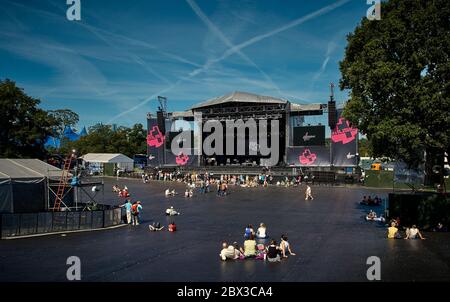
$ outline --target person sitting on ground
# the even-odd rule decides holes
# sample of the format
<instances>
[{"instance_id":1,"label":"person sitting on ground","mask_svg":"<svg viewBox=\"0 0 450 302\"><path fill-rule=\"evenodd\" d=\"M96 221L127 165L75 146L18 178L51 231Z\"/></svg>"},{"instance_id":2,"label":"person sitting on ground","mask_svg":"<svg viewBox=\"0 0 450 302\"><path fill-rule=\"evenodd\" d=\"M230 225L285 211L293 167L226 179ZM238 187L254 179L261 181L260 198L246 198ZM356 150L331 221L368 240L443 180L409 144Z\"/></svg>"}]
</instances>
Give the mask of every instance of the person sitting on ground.
<instances>
[{"instance_id":1,"label":"person sitting on ground","mask_svg":"<svg viewBox=\"0 0 450 302\"><path fill-rule=\"evenodd\" d=\"M403 239L415 239L420 238L422 240L426 239L422 236L422 235L420 231L416 226L417 225L412 225L412 227L406 229L406 237Z\"/></svg>"},{"instance_id":2,"label":"person sitting on ground","mask_svg":"<svg viewBox=\"0 0 450 302\"><path fill-rule=\"evenodd\" d=\"M265 260L266 256L266 250L264 244L257 244L256 249L256 259L261 260Z\"/></svg>"},{"instance_id":3,"label":"person sitting on ground","mask_svg":"<svg viewBox=\"0 0 450 302\"><path fill-rule=\"evenodd\" d=\"M173 206L169 207L171 208L166 209L166 215L169 216L173 216L180 215L180 213L175 210Z\"/></svg>"},{"instance_id":4,"label":"person sitting on ground","mask_svg":"<svg viewBox=\"0 0 450 302\"><path fill-rule=\"evenodd\" d=\"M249 239L250 237L250 235L254 235L255 233L251 224L249 224L245 229L244 237L245 239Z\"/></svg>"},{"instance_id":5,"label":"person sitting on ground","mask_svg":"<svg viewBox=\"0 0 450 302\"><path fill-rule=\"evenodd\" d=\"M267 248L267 252L266 259L270 262L277 262L281 261L280 256L280 249L277 245L276 241L272 239L269 246Z\"/></svg>"},{"instance_id":6,"label":"person sitting on ground","mask_svg":"<svg viewBox=\"0 0 450 302\"><path fill-rule=\"evenodd\" d=\"M257 231L256 235L257 239L266 239L267 237L266 231L266 227L264 223L260 223L260 226Z\"/></svg>"},{"instance_id":7,"label":"person sitting on ground","mask_svg":"<svg viewBox=\"0 0 450 302\"><path fill-rule=\"evenodd\" d=\"M168 226L168 231L171 232L175 232L177 229L175 222L171 222Z\"/></svg>"},{"instance_id":8,"label":"person sitting on ground","mask_svg":"<svg viewBox=\"0 0 450 302\"><path fill-rule=\"evenodd\" d=\"M254 234L252 233L251 233L248 239L244 241L244 256L247 258L251 258L256 256L256 242L254 238Z\"/></svg>"},{"instance_id":9,"label":"person sitting on ground","mask_svg":"<svg viewBox=\"0 0 450 302\"><path fill-rule=\"evenodd\" d=\"M387 238L390 239L401 239L401 236L399 232L395 222L391 222L391 226L388 229L388 233Z\"/></svg>"},{"instance_id":10,"label":"person sitting on ground","mask_svg":"<svg viewBox=\"0 0 450 302\"><path fill-rule=\"evenodd\" d=\"M374 199L374 204L376 205L380 205L381 203L381 198L380 198L376 195Z\"/></svg>"},{"instance_id":11,"label":"person sitting on ground","mask_svg":"<svg viewBox=\"0 0 450 302\"><path fill-rule=\"evenodd\" d=\"M367 205L371 206L372 204L373 206L373 200L369 194L367 201Z\"/></svg>"},{"instance_id":12,"label":"person sitting on ground","mask_svg":"<svg viewBox=\"0 0 450 302\"><path fill-rule=\"evenodd\" d=\"M162 225L158 222L154 222L150 225L149 226L149 230L152 231L161 231L164 227L165 226L160 226Z\"/></svg>"},{"instance_id":13,"label":"person sitting on ground","mask_svg":"<svg viewBox=\"0 0 450 302\"><path fill-rule=\"evenodd\" d=\"M225 242L223 242L222 245L222 249L220 253L220 257L222 261L226 261L228 259L237 259L235 249L233 245L229 245Z\"/></svg>"},{"instance_id":14,"label":"person sitting on ground","mask_svg":"<svg viewBox=\"0 0 450 302\"><path fill-rule=\"evenodd\" d=\"M362 205L367 205L368 203L367 196L364 196L361 202L359 203Z\"/></svg>"},{"instance_id":15,"label":"person sitting on ground","mask_svg":"<svg viewBox=\"0 0 450 302\"><path fill-rule=\"evenodd\" d=\"M165 192L165 196L167 197L171 196L175 196L176 194L175 190L166 189Z\"/></svg>"},{"instance_id":16,"label":"person sitting on ground","mask_svg":"<svg viewBox=\"0 0 450 302\"><path fill-rule=\"evenodd\" d=\"M448 228L447 230L447 227L443 227L445 226L440 222L439 222L436 227L436 228L433 229L433 231L438 232L447 232Z\"/></svg>"},{"instance_id":17,"label":"person sitting on ground","mask_svg":"<svg viewBox=\"0 0 450 302\"><path fill-rule=\"evenodd\" d=\"M120 190L118 196L119 194L119 197L127 198L131 196L130 195L128 191L129 190L125 188L122 190Z\"/></svg>"},{"instance_id":18,"label":"person sitting on ground","mask_svg":"<svg viewBox=\"0 0 450 302\"><path fill-rule=\"evenodd\" d=\"M372 220L377 221L382 223L385 223L386 221L386 220L383 214L381 214L380 217L377 217Z\"/></svg>"},{"instance_id":19,"label":"person sitting on ground","mask_svg":"<svg viewBox=\"0 0 450 302\"><path fill-rule=\"evenodd\" d=\"M376 213L372 210L370 210L366 217L366 220L369 221L375 221L375 220L377 217Z\"/></svg>"},{"instance_id":20,"label":"person sitting on ground","mask_svg":"<svg viewBox=\"0 0 450 302\"><path fill-rule=\"evenodd\" d=\"M117 185L113 185L112 190L114 193L119 193L120 191L120 189L118 185L116 184Z\"/></svg>"},{"instance_id":21,"label":"person sitting on ground","mask_svg":"<svg viewBox=\"0 0 450 302\"><path fill-rule=\"evenodd\" d=\"M189 196L189 191L187 188L184 195L187 199Z\"/></svg>"},{"instance_id":22,"label":"person sitting on ground","mask_svg":"<svg viewBox=\"0 0 450 302\"><path fill-rule=\"evenodd\" d=\"M245 258L243 249L239 246L237 242L234 242L233 244L235 251L235 259L243 259Z\"/></svg>"},{"instance_id":23,"label":"person sitting on ground","mask_svg":"<svg viewBox=\"0 0 450 302\"><path fill-rule=\"evenodd\" d=\"M287 258L288 257L287 255L288 253L293 256L297 255L296 254L292 252L290 245L288 241L288 237L286 235L282 235L281 238L280 248L282 252L282 256L283 258Z\"/></svg>"}]
</instances>

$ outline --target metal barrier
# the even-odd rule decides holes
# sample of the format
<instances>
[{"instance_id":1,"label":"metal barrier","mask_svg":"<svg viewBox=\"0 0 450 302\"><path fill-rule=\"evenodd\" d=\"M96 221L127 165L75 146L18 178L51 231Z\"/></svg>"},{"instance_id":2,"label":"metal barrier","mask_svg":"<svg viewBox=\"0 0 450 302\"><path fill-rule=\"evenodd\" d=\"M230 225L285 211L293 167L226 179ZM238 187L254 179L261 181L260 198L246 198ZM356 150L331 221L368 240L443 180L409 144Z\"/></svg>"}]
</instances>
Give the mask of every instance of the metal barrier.
<instances>
[{"instance_id":1,"label":"metal barrier","mask_svg":"<svg viewBox=\"0 0 450 302\"><path fill-rule=\"evenodd\" d=\"M19 236L33 235L40 234L59 232L104 228L118 225L123 223L123 208L108 209L93 211L87 211L77 212L73 211L59 212L49 212L5 214L0 214L0 228L1 239Z\"/></svg>"}]
</instances>

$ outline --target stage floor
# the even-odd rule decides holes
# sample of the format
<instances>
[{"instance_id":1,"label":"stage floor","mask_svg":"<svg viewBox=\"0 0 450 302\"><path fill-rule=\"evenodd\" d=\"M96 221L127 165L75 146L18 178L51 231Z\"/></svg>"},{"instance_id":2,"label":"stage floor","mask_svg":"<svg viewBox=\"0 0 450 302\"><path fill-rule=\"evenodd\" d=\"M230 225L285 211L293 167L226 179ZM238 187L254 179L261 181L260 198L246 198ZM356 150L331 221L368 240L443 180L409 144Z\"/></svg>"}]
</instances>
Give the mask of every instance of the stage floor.
<instances>
[{"instance_id":1,"label":"stage floor","mask_svg":"<svg viewBox=\"0 0 450 302\"><path fill-rule=\"evenodd\" d=\"M197 194L191 199L186 199L181 195L171 198L164 198L163 191L167 188L174 188L180 192L184 191L184 184L155 182L144 184L138 180L121 179L117 182L122 186L127 185L134 199L141 200L144 208L143 217L144 222L138 227L128 226L116 229L92 232L45 236L36 238L0 241L0 281L66 281L66 261L69 256L78 256L81 260L82 281L323 281L366 281L367 257L378 256L381 260L381 281L450 281L450 233L424 233L428 240L387 240L385 227L364 220L363 215L368 209L357 204L363 195L376 195L386 197L388 191L372 191L362 188L313 186L314 201L305 201L303 197L304 188L230 188L231 194L226 197L216 197L214 193L203 195ZM243 230L249 222L256 227L261 221L267 225L269 235L279 240L280 234L288 234L290 243L297 255L278 263L266 263L260 260L229 261L223 262L218 257L222 240L243 242ZM164 214L165 209L172 205L183 214L175 218L179 230L175 233L148 231L148 224L155 220L167 225L168 220ZM115 205L121 201L110 190L116 179L105 179L105 198Z\"/></svg>"}]
</instances>

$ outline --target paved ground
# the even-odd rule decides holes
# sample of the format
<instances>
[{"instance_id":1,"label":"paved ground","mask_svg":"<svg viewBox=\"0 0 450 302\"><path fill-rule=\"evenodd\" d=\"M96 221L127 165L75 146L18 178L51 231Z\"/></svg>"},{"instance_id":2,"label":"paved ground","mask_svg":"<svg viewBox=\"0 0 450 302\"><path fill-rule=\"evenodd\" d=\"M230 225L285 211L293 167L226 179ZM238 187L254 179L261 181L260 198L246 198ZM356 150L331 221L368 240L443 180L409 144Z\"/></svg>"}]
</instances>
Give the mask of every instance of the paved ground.
<instances>
[{"instance_id":1,"label":"paved ground","mask_svg":"<svg viewBox=\"0 0 450 302\"><path fill-rule=\"evenodd\" d=\"M169 186L181 192L185 187L181 184L153 182L145 185L136 180L119 180L121 185L126 184L134 197L142 200L144 208L144 223L138 227L129 226L112 230L49 236L37 238L0 241L0 281L65 281L67 257L74 255L82 259L82 281L315 281L366 281L366 259L370 256L378 256L381 260L381 277L383 281L450 281L450 234L426 234L428 241L392 240L385 239L385 228L374 223L365 222L362 217L367 210L357 204L363 194L376 194L364 189L334 188L323 186L313 187L314 201L306 201L302 198L304 188L232 188L229 197L217 197L212 193L204 195L196 194L191 200L180 196L166 199L163 195L164 189ZM242 242L244 226L249 223L256 225L261 222L267 223L269 235L279 238L281 234L286 233L297 255L277 264L254 260L221 262L218 257L222 240ZM175 218L179 230L175 233L164 232L154 233L148 231L147 226L154 219L167 225L168 221L163 212L171 204L183 214ZM119 203L119 199L108 191L114 181L109 178L105 197L113 203ZM387 192L377 194L385 197Z\"/></svg>"}]
</instances>

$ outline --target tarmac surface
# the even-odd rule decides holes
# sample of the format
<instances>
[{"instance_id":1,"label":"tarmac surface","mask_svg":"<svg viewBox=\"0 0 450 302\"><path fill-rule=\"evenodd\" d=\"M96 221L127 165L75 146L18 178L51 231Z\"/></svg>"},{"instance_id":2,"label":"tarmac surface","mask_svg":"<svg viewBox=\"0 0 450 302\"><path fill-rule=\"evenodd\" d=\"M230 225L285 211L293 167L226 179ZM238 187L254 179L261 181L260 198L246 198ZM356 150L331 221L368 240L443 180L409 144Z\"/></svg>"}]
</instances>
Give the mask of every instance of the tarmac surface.
<instances>
[{"instance_id":1,"label":"tarmac surface","mask_svg":"<svg viewBox=\"0 0 450 302\"><path fill-rule=\"evenodd\" d=\"M67 257L78 256L81 260L82 281L276 281L284 282L311 281L367 281L366 273L369 266L366 262L369 256L378 256L381 261L381 281L450 281L450 233L423 233L428 240L386 240L386 226L374 222L366 222L363 217L369 208L357 204L363 195L387 197L387 191L325 186L313 186L312 190L315 200L304 201L304 187L283 188L279 187L259 188L230 187L230 196L218 197L213 193L203 194L195 193L193 198L187 200L182 194L168 199L163 194L166 187L184 193L185 184L169 182L152 182L145 184L138 180L105 178L105 200L112 204L121 204L121 199L111 192L111 184L127 185L134 200L141 200L144 208L142 224L109 230L0 241L0 281L66 281ZM244 227L251 222L256 229L260 222L266 223L269 236L279 240L281 234L287 234L293 250L298 254L278 263L269 263L259 260L232 260L223 262L218 258L222 241L243 243ZM157 220L166 226L163 232L149 232L148 225ZM170 219L165 216L165 209L171 206L182 214ZM167 225L172 219L176 222L178 230L174 233L167 232ZM376 211L381 214L384 207L377 207Z\"/></svg>"}]
</instances>

